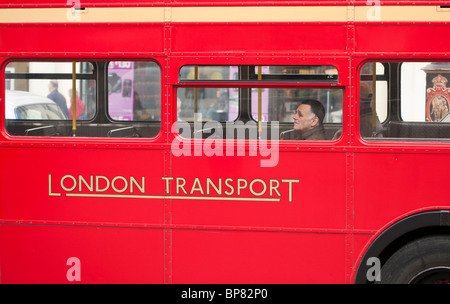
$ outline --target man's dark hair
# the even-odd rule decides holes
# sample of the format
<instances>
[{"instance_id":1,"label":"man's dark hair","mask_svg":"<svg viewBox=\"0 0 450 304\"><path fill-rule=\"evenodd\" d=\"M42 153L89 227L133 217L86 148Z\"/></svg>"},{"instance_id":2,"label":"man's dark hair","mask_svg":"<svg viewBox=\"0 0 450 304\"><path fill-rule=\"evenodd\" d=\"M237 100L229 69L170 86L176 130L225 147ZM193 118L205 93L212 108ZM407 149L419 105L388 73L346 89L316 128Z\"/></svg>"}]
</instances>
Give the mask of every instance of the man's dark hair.
<instances>
[{"instance_id":1,"label":"man's dark hair","mask_svg":"<svg viewBox=\"0 0 450 304\"><path fill-rule=\"evenodd\" d=\"M322 124L325 116L325 109L323 105L320 101L313 99L307 99L305 100L304 100L300 103L303 104L310 105L311 109L311 110L319 119L319 123Z\"/></svg>"},{"instance_id":2,"label":"man's dark hair","mask_svg":"<svg viewBox=\"0 0 450 304\"><path fill-rule=\"evenodd\" d=\"M50 84L53 88L58 89L58 81L56 80L52 80L51 79Z\"/></svg>"}]
</instances>

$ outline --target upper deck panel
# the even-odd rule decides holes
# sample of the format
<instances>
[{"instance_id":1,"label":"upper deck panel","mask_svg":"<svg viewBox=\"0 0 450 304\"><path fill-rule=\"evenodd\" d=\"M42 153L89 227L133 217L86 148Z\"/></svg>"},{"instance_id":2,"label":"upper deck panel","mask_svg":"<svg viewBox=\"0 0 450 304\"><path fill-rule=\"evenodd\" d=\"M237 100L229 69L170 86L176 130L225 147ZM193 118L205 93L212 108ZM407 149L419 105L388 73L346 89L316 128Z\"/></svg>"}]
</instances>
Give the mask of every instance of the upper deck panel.
<instances>
[{"instance_id":1,"label":"upper deck panel","mask_svg":"<svg viewBox=\"0 0 450 304\"><path fill-rule=\"evenodd\" d=\"M288 53L293 56L308 53L317 56L321 54L328 53L336 54L338 53L345 54L347 46L347 31L345 26L331 25L327 25L317 26L305 24L292 24L288 27L283 24L228 24L223 23L212 26L201 26L193 24L185 24L173 27L172 32L172 37L171 52L178 53L186 55L188 53L220 53L232 55L236 55L240 52L260 54L262 56L271 56L275 53ZM334 37L334 39L329 39L326 37Z\"/></svg>"}]
</instances>

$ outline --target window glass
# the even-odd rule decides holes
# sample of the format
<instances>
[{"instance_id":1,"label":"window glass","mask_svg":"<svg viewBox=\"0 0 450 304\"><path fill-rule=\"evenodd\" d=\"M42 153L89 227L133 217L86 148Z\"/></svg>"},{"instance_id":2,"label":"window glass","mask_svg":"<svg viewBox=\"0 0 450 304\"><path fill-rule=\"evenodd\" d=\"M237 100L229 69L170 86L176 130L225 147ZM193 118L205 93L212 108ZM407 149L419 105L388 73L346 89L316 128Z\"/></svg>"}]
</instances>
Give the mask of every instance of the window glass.
<instances>
[{"instance_id":1,"label":"window glass","mask_svg":"<svg viewBox=\"0 0 450 304\"><path fill-rule=\"evenodd\" d=\"M450 131L450 127L445 126L450 123L450 89L447 82L450 78L450 63L446 62L408 62L401 65L401 71L402 75L401 84L401 116L403 120L413 122L427 122L430 130L432 125L436 129L443 127L448 132ZM438 135L439 138L444 137L444 130L440 130L443 132L432 132L432 135ZM445 138L450 138L450 134L446 133Z\"/></svg>"},{"instance_id":2,"label":"window glass","mask_svg":"<svg viewBox=\"0 0 450 304\"><path fill-rule=\"evenodd\" d=\"M110 62L104 61L78 62L50 62L10 62L5 68L5 128L10 135L21 136L118 137L155 137L161 129L161 73L158 65L154 62L128 61ZM73 78L75 74L75 89Z\"/></svg>"},{"instance_id":3,"label":"window glass","mask_svg":"<svg viewBox=\"0 0 450 304\"><path fill-rule=\"evenodd\" d=\"M258 77L263 81L273 81L282 80L287 82L291 81L308 82L312 83L319 82L338 82L338 72L336 68L332 66L324 65L305 65L303 66L269 66L255 67L254 74Z\"/></svg>"},{"instance_id":4,"label":"window glass","mask_svg":"<svg viewBox=\"0 0 450 304\"><path fill-rule=\"evenodd\" d=\"M382 63L375 63L376 77L376 85L375 83L376 91L376 109L377 115L380 121L383 122L387 119L387 112L388 84L387 71ZM362 67L361 72L361 80L367 83L372 90L373 84L373 67L374 63L367 63Z\"/></svg>"},{"instance_id":5,"label":"window glass","mask_svg":"<svg viewBox=\"0 0 450 304\"><path fill-rule=\"evenodd\" d=\"M6 106L5 119L51 120L72 119L72 62L14 62L7 65L6 71L10 71L5 74L6 82ZM76 65L76 71L77 75L84 75L84 77L78 77L76 84L77 88L76 93L76 103L75 107L77 120L89 120L94 116L96 109L96 84L93 75L93 65L88 62L78 62ZM62 112L64 116L56 115L49 115L48 109L57 107L60 111L54 110L53 112Z\"/></svg>"},{"instance_id":6,"label":"window glass","mask_svg":"<svg viewBox=\"0 0 450 304\"><path fill-rule=\"evenodd\" d=\"M293 122L293 115L303 100L314 99L319 101L323 104L325 111L323 123L342 123L342 103L343 99L342 90L336 89L309 89L287 88L283 89L265 88L261 88L261 120L266 121ZM259 116L259 94L258 89L252 89L251 102L252 116L254 120L258 120Z\"/></svg>"},{"instance_id":7,"label":"window glass","mask_svg":"<svg viewBox=\"0 0 450 304\"><path fill-rule=\"evenodd\" d=\"M177 89L177 120L191 123L187 129L197 128L193 131L180 132L181 136L194 136L202 133L200 138L205 138L203 133L223 138L223 126L240 128L239 125L245 124L244 128L247 135L243 136L235 135L240 132L234 129L228 134L235 134L234 139L256 139L260 138L310 140L330 140L339 138L342 131L343 90L334 88L303 88L295 87L295 83L338 83L338 72L335 67L327 65L289 66L202 66L188 65L180 68L179 81L188 84L198 82L205 83L200 87L181 87ZM264 84L275 84L287 84L284 88L265 87ZM225 83L230 82L241 86L231 86L216 87L219 82ZM302 113L309 118L299 118ZM298 123L304 120L305 125ZM321 136L310 136L314 133ZM181 123L177 125L188 126Z\"/></svg>"},{"instance_id":8,"label":"window glass","mask_svg":"<svg viewBox=\"0 0 450 304\"><path fill-rule=\"evenodd\" d=\"M183 66L180 70L179 78L181 82L197 80L210 81L235 80L239 78L238 73L238 66L199 66L189 65L187 66Z\"/></svg>"},{"instance_id":9,"label":"window glass","mask_svg":"<svg viewBox=\"0 0 450 304\"><path fill-rule=\"evenodd\" d=\"M60 108L55 104L44 103L40 104L35 104L20 106L16 107L15 111L15 115L20 119L27 120L62 120L66 117ZM8 100L13 96L8 94Z\"/></svg>"},{"instance_id":10,"label":"window glass","mask_svg":"<svg viewBox=\"0 0 450 304\"><path fill-rule=\"evenodd\" d=\"M406 62L401 65L402 80L401 78L401 95L402 99L401 110L401 114L402 120L414 122L440 122L448 112L447 86L448 74L450 71L450 63ZM427 90L431 94L427 97ZM434 94L434 98L428 99ZM440 75L442 78L435 78ZM447 72L443 68L447 68Z\"/></svg>"},{"instance_id":11,"label":"window glass","mask_svg":"<svg viewBox=\"0 0 450 304\"><path fill-rule=\"evenodd\" d=\"M366 139L382 137L388 140L430 140L437 141L450 139L450 90L447 85L450 74L450 63L446 62L385 62L376 64L376 80L372 73L374 63L366 63L361 70L359 90L360 114L359 118L361 135ZM378 69L379 65L384 67L383 72Z\"/></svg>"},{"instance_id":12,"label":"window glass","mask_svg":"<svg viewBox=\"0 0 450 304\"><path fill-rule=\"evenodd\" d=\"M245 139L267 138L272 129L277 129L276 139L273 132L269 135L272 139L293 140L333 140L339 138L343 120L342 116L343 90L337 89L249 88L178 88L177 93L178 100L177 105L177 120L195 124L190 127L195 133L194 127L205 124L205 129L209 135L212 127L221 123L224 127L237 126L242 123L246 124L248 131L252 129L261 131L258 125L261 121L265 129L262 137L255 133L254 138L249 135ZM308 122L314 119L314 124L306 126L295 124L296 120L303 120L295 115L301 104L311 102L312 99L322 110L317 111L315 117L307 117ZM314 131L320 130L324 134L320 137L311 136L311 129L317 127ZM183 137L194 136L192 132L184 132ZM225 133L219 134L215 135L224 139ZM195 107L195 96L197 96L198 103ZM222 128L219 132L226 132ZM258 114L261 107L261 115ZM310 105L310 110L314 107ZM248 117L247 121L243 117Z\"/></svg>"},{"instance_id":13,"label":"window glass","mask_svg":"<svg viewBox=\"0 0 450 304\"><path fill-rule=\"evenodd\" d=\"M382 63L369 62L362 66L360 73L359 94L359 110L360 108L359 123L361 136L365 138L370 138L383 137L383 127L382 123L386 121L388 113L387 114L388 96L388 81L387 70Z\"/></svg>"},{"instance_id":14,"label":"window glass","mask_svg":"<svg viewBox=\"0 0 450 304\"><path fill-rule=\"evenodd\" d=\"M259 91L261 91L261 121L266 121L292 122L292 116L303 99L316 99L323 103L325 111L324 123L342 123L342 90L334 89L297 89L287 88L283 89L265 88L252 88L248 89L251 93L251 117L255 120L259 120L259 101ZM194 113L200 114L205 121L212 120L220 122L227 122L237 120L239 109L239 88L179 88L177 92L178 100L178 119L186 121L194 121ZM195 94L197 97L197 107L195 104Z\"/></svg>"},{"instance_id":15,"label":"window glass","mask_svg":"<svg viewBox=\"0 0 450 304\"><path fill-rule=\"evenodd\" d=\"M159 67L156 63L151 62L114 61L109 63L108 68L108 114L113 120L124 121L161 121L161 73Z\"/></svg>"},{"instance_id":16,"label":"window glass","mask_svg":"<svg viewBox=\"0 0 450 304\"><path fill-rule=\"evenodd\" d=\"M282 66L215 66L187 65L180 68L179 78L180 82L201 81L199 82L212 81L216 82L223 81L241 81L245 80L252 81L275 82L306 82L313 83L317 82L338 83L338 72L335 67L327 65Z\"/></svg>"},{"instance_id":17,"label":"window glass","mask_svg":"<svg viewBox=\"0 0 450 304\"><path fill-rule=\"evenodd\" d=\"M179 112L178 113L178 119L186 121L194 121L195 117L194 116L195 113L205 121L210 121L212 120L220 122L234 121L237 117L238 113L238 94L239 90L235 88L179 88L177 91Z\"/></svg>"}]
</instances>

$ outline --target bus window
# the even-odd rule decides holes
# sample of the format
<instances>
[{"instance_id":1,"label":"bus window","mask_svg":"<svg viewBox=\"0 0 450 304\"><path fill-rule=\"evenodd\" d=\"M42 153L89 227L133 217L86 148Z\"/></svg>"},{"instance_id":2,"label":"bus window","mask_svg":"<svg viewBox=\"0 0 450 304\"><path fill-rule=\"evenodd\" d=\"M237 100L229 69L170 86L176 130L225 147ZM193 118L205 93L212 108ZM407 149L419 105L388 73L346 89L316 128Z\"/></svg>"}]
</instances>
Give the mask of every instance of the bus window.
<instances>
[{"instance_id":1,"label":"bus window","mask_svg":"<svg viewBox=\"0 0 450 304\"><path fill-rule=\"evenodd\" d=\"M207 123L206 126L211 126L215 123L219 123L223 129L225 123L244 123L249 133L258 130L255 138L265 138L290 140L301 139L309 139L302 130L295 129L293 114L302 101L309 99L315 99L322 104L325 114L322 122L324 129L324 140L336 139L337 131L342 129L342 116L343 90L334 88L299 88L297 83L321 83L325 84L338 82L338 72L335 67L326 65L322 66L198 66L188 65L180 68L179 81L185 86L177 89L177 120L194 123L197 127L199 121ZM285 88L268 88L263 84L286 84ZM217 88L218 83L238 84L242 87L225 86ZM212 127L204 127L205 133L209 134ZM201 87L192 87L192 83L202 83ZM247 135L245 139L251 139L252 135Z\"/></svg>"},{"instance_id":2,"label":"bus window","mask_svg":"<svg viewBox=\"0 0 450 304\"><path fill-rule=\"evenodd\" d=\"M359 99L360 114L359 118L360 126L360 133L363 138L378 138L384 136L383 127L382 123L386 123L388 115L387 110L388 106L388 69L386 64L372 62L370 63L366 63L361 69L360 73L359 96L358 101Z\"/></svg>"},{"instance_id":3,"label":"bus window","mask_svg":"<svg viewBox=\"0 0 450 304\"><path fill-rule=\"evenodd\" d=\"M179 72L179 78L180 82L197 81L227 81L236 80L239 78L238 73L238 66L200 66L188 65L182 67Z\"/></svg>"},{"instance_id":4,"label":"bus window","mask_svg":"<svg viewBox=\"0 0 450 304\"><path fill-rule=\"evenodd\" d=\"M188 65L181 68L179 74L179 82L190 82L197 81L201 82L214 81L243 81L241 80L268 82L295 82L316 83L320 82L327 83L338 83L338 71L334 66L324 65L285 66L284 65L268 66L214 66Z\"/></svg>"},{"instance_id":5,"label":"bus window","mask_svg":"<svg viewBox=\"0 0 450 304\"><path fill-rule=\"evenodd\" d=\"M342 127L342 115L343 91L340 89L323 89L319 88L315 89L291 88L276 89L272 88L262 88L261 117L261 121L268 122L278 121L282 127L292 127L293 117L298 107L303 101L312 99L320 101L324 107L325 113L323 121L326 133L326 139L332 139L337 130ZM252 89L251 108L252 106L252 116L254 120L259 120L259 115L258 94L257 89ZM284 139L294 139L291 136Z\"/></svg>"},{"instance_id":6,"label":"bus window","mask_svg":"<svg viewBox=\"0 0 450 304\"><path fill-rule=\"evenodd\" d=\"M237 117L238 98L239 90L236 88L179 88L177 91L179 112L176 119L191 122L197 119L194 116L205 121L210 121L225 122L234 121ZM198 81L207 82L234 81L239 79L238 70L238 66L196 66L188 65L181 68L179 74L179 78L180 82Z\"/></svg>"},{"instance_id":7,"label":"bus window","mask_svg":"<svg viewBox=\"0 0 450 304\"><path fill-rule=\"evenodd\" d=\"M72 69L72 62L10 62L6 69L15 72L5 74L6 82L8 84L6 92L6 119L19 119L30 120L34 119L49 120L58 120L71 119L71 115L72 83L71 77ZM76 62L76 69L77 76L76 87L76 93L78 109L76 114L78 120L89 120L94 116L96 109L96 84L93 72L93 65L88 62ZM46 107L55 108L62 111L63 115L49 116L37 110L46 108L42 106L36 106L39 104L46 104Z\"/></svg>"},{"instance_id":8,"label":"bus window","mask_svg":"<svg viewBox=\"0 0 450 304\"><path fill-rule=\"evenodd\" d=\"M5 126L9 134L14 135L61 135L59 128L69 124L75 110L76 120L81 121L91 120L96 112L96 82L93 63L87 62L79 62L75 63L76 81L75 108L73 110L72 75L72 62L10 62L5 69L11 72L4 74L7 86L5 93Z\"/></svg>"},{"instance_id":9,"label":"bus window","mask_svg":"<svg viewBox=\"0 0 450 304\"><path fill-rule=\"evenodd\" d=\"M108 66L108 114L113 120L124 121L160 121L161 117L161 89L160 70L158 65L153 62L111 61Z\"/></svg>"},{"instance_id":10,"label":"bus window","mask_svg":"<svg viewBox=\"0 0 450 304\"><path fill-rule=\"evenodd\" d=\"M252 118L256 121L260 120L269 123L278 122L280 129L281 140L297 140L308 139L308 136L305 137L306 130L295 130L294 123L294 117L300 104L307 100L318 100L322 105L325 113L321 124L323 125L325 136L322 140L330 140L339 138L338 132L342 127L342 111L343 91L340 89L313 89L285 88L281 89L267 88L263 88L261 94L261 105L259 105L259 99L257 89L252 89L251 103L252 113ZM261 116L259 116L259 108L261 108Z\"/></svg>"},{"instance_id":11,"label":"bus window","mask_svg":"<svg viewBox=\"0 0 450 304\"><path fill-rule=\"evenodd\" d=\"M334 66L324 65L303 65L301 66L263 66L259 69L257 65L255 68L250 70L250 78L257 79L266 82L285 82L308 83L338 83L338 71Z\"/></svg>"},{"instance_id":12,"label":"bus window","mask_svg":"<svg viewBox=\"0 0 450 304\"><path fill-rule=\"evenodd\" d=\"M121 61L117 62L95 61L90 62L10 62L5 69L5 129L12 136L55 136L88 137L155 137L161 129L161 73L158 65L153 62L137 62ZM101 81L101 85L96 84Z\"/></svg>"},{"instance_id":13,"label":"bus window","mask_svg":"<svg viewBox=\"0 0 450 304\"><path fill-rule=\"evenodd\" d=\"M361 136L365 139L382 137L386 140L431 140L438 141L450 138L450 89L446 87L450 74L450 64L446 62L387 62L383 63L366 63L361 70L359 89L360 112L359 116ZM375 67L376 73L372 73Z\"/></svg>"},{"instance_id":14,"label":"bus window","mask_svg":"<svg viewBox=\"0 0 450 304\"><path fill-rule=\"evenodd\" d=\"M180 110L179 115L179 119L186 121L195 121L194 113L205 121L214 121L223 122L234 121L237 117L238 89L232 88L179 88L177 91L178 101Z\"/></svg>"},{"instance_id":15,"label":"bus window","mask_svg":"<svg viewBox=\"0 0 450 304\"><path fill-rule=\"evenodd\" d=\"M450 63L440 62L433 63L429 62L406 62L401 64L401 116L403 121L417 122L446 123L450 122L449 108L450 96L450 89L447 85L450 75Z\"/></svg>"},{"instance_id":16,"label":"bus window","mask_svg":"<svg viewBox=\"0 0 450 304\"><path fill-rule=\"evenodd\" d=\"M270 122L276 121L280 123L281 135L282 139L306 139L301 132L297 132L292 128L293 122L293 117L299 105L305 100L316 100L321 102L324 108L325 112L323 123L325 130L325 140L338 139L334 136L342 127L343 91L338 89L310 89L298 88L270 89L263 88L260 93L257 89L252 89L251 100L251 114L253 119L257 121ZM260 69L255 67L254 73L258 79L287 83L291 82L314 83L338 83L338 72L335 67L326 65L309 65L307 66L264 66ZM261 114L258 112L261 108Z\"/></svg>"}]
</instances>

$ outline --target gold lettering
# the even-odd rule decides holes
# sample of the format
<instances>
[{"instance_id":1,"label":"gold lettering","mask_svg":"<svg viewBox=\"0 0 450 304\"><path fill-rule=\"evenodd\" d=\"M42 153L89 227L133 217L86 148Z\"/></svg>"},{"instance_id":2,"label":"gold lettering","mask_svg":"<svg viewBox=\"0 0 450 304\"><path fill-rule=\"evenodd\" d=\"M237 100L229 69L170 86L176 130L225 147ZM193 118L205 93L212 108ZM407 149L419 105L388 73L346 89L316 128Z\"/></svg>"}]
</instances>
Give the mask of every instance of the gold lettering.
<instances>
[{"instance_id":1,"label":"gold lettering","mask_svg":"<svg viewBox=\"0 0 450 304\"><path fill-rule=\"evenodd\" d=\"M93 192L94 190L93 180L93 176L90 176L90 181L89 185L88 183L84 178L83 176L79 175L78 187L80 192L82 191L82 184L83 184L87 187L90 192Z\"/></svg>"},{"instance_id":2,"label":"gold lettering","mask_svg":"<svg viewBox=\"0 0 450 304\"><path fill-rule=\"evenodd\" d=\"M109 189L110 183L107 177L103 176L96 176L96 192L104 192ZM99 181L101 179L102 179L106 181L106 187L102 189L100 188Z\"/></svg>"},{"instance_id":3,"label":"gold lettering","mask_svg":"<svg viewBox=\"0 0 450 304\"><path fill-rule=\"evenodd\" d=\"M279 193L278 188L280 184L278 180L274 179L270 179L270 196L274 195L273 194L273 191L276 191L277 195L280 196L281 196L280 191ZM276 183L276 186L273 185L273 183Z\"/></svg>"},{"instance_id":4,"label":"gold lettering","mask_svg":"<svg viewBox=\"0 0 450 304\"><path fill-rule=\"evenodd\" d=\"M186 180L183 178L178 178L177 176L176 181L176 194L179 194L179 189L181 188L183 190L184 194L187 194L187 192L184 188L184 187L186 184ZM182 181L182 184L179 182Z\"/></svg>"},{"instance_id":5,"label":"gold lettering","mask_svg":"<svg viewBox=\"0 0 450 304\"><path fill-rule=\"evenodd\" d=\"M204 195L204 192L201 185L199 178L195 178L194 182L192 186L190 194L193 194L194 191L200 191L201 194Z\"/></svg>"},{"instance_id":6,"label":"gold lettering","mask_svg":"<svg viewBox=\"0 0 450 304\"><path fill-rule=\"evenodd\" d=\"M161 179L166 181L165 186L166 192L164 193L169 194L169 181L173 180L175 178L171 177L161 177L163 178Z\"/></svg>"},{"instance_id":7,"label":"gold lettering","mask_svg":"<svg viewBox=\"0 0 450 304\"><path fill-rule=\"evenodd\" d=\"M225 181L225 185L230 188L230 191L225 191L224 193L227 195L232 195L234 192L234 188L233 186L229 184L229 182L233 182L233 179L231 178L227 178Z\"/></svg>"},{"instance_id":8,"label":"gold lettering","mask_svg":"<svg viewBox=\"0 0 450 304\"><path fill-rule=\"evenodd\" d=\"M266 184L263 180L259 179L254 179L250 184L250 190L252 194L256 196L260 196L264 194L265 193L267 189L267 185ZM253 188L254 183L255 183L258 182L262 184L263 186L263 190L260 192L259 193L254 191Z\"/></svg>"},{"instance_id":9,"label":"gold lettering","mask_svg":"<svg viewBox=\"0 0 450 304\"><path fill-rule=\"evenodd\" d=\"M66 175L62 177L60 183L62 188L67 192L73 191L76 187L77 183L76 178L70 175ZM71 179L73 182L73 186L69 188L65 187L64 182L65 178L66 180L67 178Z\"/></svg>"},{"instance_id":10,"label":"gold lettering","mask_svg":"<svg viewBox=\"0 0 450 304\"><path fill-rule=\"evenodd\" d=\"M281 182L287 182L289 185L289 202L292 202L292 183L298 183L299 181L300 180L288 179L282 179Z\"/></svg>"},{"instance_id":11,"label":"gold lettering","mask_svg":"<svg viewBox=\"0 0 450 304\"><path fill-rule=\"evenodd\" d=\"M128 187L128 182L124 177L120 176L117 176L112 180L111 185L114 191L121 193L125 191ZM124 181L124 187L121 189L117 189L115 185L115 182L119 179Z\"/></svg>"},{"instance_id":12,"label":"gold lettering","mask_svg":"<svg viewBox=\"0 0 450 304\"><path fill-rule=\"evenodd\" d=\"M242 194L240 192L240 190L242 190L246 188L248 184L246 180L244 179L237 179L237 195L238 195ZM244 182L244 186L241 186L241 182Z\"/></svg>"},{"instance_id":13,"label":"gold lettering","mask_svg":"<svg viewBox=\"0 0 450 304\"><path fill-rule=\"evenodd\" d=\"M216 186L209 177L208 179L207 177L207 195L211 194L210 193L210 185L212 186L218 195L221 195L222 193L222 178L219 178L218 183L219 181L219 187L216 187Z\"/></svg>"},{"instance_id":14,"label":"gold lettering","mask_svg":"<svg viewBox=\"0 0 450 304\"><path fill-rule=\"evenodd\" d=\"M285 197L284 188L280 190L281 183L287 183L288 193L288 201L293 202L293 184L301 181L298 179L269 179L268 181L258 178L250 180L243 178L237 178L236 181L232 178L224 178L225 185L222 184L223 178L212 179L210 178L194 178L191 188L187 183L187 179L180 177L160 177L164 182L164 196L171 193L170 182L176 179L175 190L176 194L181 196L172 196L176 199L211 199L218 200L222 198L226 200L246 201L280 201L282 196L281 191ZM110 187L117 193L122 193L127 191L145 194L145 177L142 176L140 181L131 175L129 179L123 176L115 176L111 181L108 177L99 175L91 175L87 177L78 174L77 178L69 174L65 174L60 180L60 186L67 196L96 196L111 197L112 194L97 194L92 192L106 192ZM61 196L62 193L53 193L52 174L48 174L48 192L49 196ZM243 198L238 197L249 191L253 197ZM208 195L204 197L196 196L189 198L181 195L194 195L198 192L200 195ZM270 198L255 198L270 194ZM142 195L127 195L130 197L137 197L142 198ZM81 193L72 193L76 189ZM236 192L236 197L223 197L226 196L233 196ZM157 197L148 195L144 197ZM128 196L122 194L117 196ZM206 184L202 184L206 179ZM204 188L206 185L206 194ZM258 182L261 186L257 186ZM280 198L273 198L277 196Z\"/></svg>"},{"instance_id":15,"label":"gold lettering","mask_svg":"<svg viewBox=\"0 0 450 304\"><path fill-rule=\"evenodd\" d=\"M130 192L132 193L134 192L133 185L137 185L135 186L142 192L140 193L145 193L145 177L142 177L141 180L141 185L139 185L139 184L135 178L131 176L130 179L130 185L131 183Z\"/></svg>"},{"instance_id":16,"label":"gold lettering","mask_svg":"<svg viewBox=\"0 0 450 304\"><path fill-rule=\"evenodd\" d=\"M52 190L52 177L50 173L48 178L49 192L49 196L61 196L61 193L53 193Z\"/></svg>"}]
</instances>

